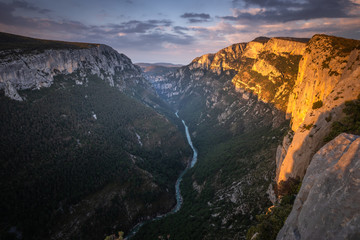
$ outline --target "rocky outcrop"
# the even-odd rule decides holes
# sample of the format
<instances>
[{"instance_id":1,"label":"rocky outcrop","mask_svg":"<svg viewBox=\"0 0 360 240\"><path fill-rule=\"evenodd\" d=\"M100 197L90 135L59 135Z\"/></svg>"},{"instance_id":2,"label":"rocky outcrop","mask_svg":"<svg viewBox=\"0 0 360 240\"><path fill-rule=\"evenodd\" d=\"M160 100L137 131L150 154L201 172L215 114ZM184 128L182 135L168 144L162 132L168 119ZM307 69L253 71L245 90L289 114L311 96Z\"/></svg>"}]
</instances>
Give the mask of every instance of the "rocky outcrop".
<instances>
[{"instance_id":1,"label":"rocky outcrop","mask_svg":"<svg viewBox=\"0 0 360 240\"><path fill-rule=\"evenodd\" d=\"M283 240L330 239L358 239L360 236L360 205L357 204L360 198L360 136L345 134L341 134L318 151L314 156L303 180L301 189L297 196L292 210L283 227L276 238L279 240Z\"/></svg>"},{"instance_id":2,"label":"rocky outcrop","mask_svg":"<svg viewBox=\"0 0 360 240\"><path fill-rule=\"evenodd\" d=\"M341 119L344 115L343 110L345 102L356 99L360 93L360 41L353 40L321 35L315 35L309 43L300 64L298 75L294 89L290 96L287 108L287 114L291 117L292 129L295 133L291 145L286 147L288 149L285 155L282 152L283 157L278 156L279 167L277 171L277 182L286 180L290 177L294 178L303 177L310 162L313 156L324 144L323 140L330 130L333 122Z\"/></svg>"},{"instance_id":3,"label":"rocky outcrop","mask_svg":"<svg viewBox=\"0 0 360 240\"><path fill-rule=\"evenodd\" d=\"M78 73L79 84L87 81L87 76L91 74L99 76L111 85L123 90L127 87L128 80L132 78L141 76L140 68L132 64L131 60L123 54L120 54L110 47L105 45L94 45L88 48L78 49L47 49L41 52L36 50L25 53L15 50L10 53L4 51L0 51L0 83L0 89L5 89L5 95L19 101L21 98L16 90L33 89L38 89L44 87L49 87L54 82L54 77L60 74L69 75L67 74Z\"/></svg>"}]
</instances>

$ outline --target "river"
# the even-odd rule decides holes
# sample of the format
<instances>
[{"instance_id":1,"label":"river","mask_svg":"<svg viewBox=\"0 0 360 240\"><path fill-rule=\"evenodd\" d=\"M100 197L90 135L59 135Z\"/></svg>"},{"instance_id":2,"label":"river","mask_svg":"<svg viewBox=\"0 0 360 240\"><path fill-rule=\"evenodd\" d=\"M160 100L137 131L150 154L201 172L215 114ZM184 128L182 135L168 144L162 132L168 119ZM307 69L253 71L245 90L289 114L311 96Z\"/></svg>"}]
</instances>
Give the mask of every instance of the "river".
<instances>
[{"instance_id":1,"label":"river","mask_svg":"<svg viewBox=\"0 0 360 240\"><path fill-rule=\"evenodd\" d=\"M189 145L193 151L193 155L192 159L190 163L179 176L177 180L175 185L176 197L176 204L174 208L172 210L165 214L156 216L156 217L152 219L146 220L136 225L125 238L125 240L128 240L136 234L144 224L157 220L158 220L171 214L175 213L181 209L181 207L183 200L181 193L180 186L183 177L186 172L196 164L198 155L197 151L193 145L191 137L187 126L184 120L181 119L183 125L184 125L186 137ZM178 111L174 114L180 119L178 112Z\"/></svg>"}]
</instances>

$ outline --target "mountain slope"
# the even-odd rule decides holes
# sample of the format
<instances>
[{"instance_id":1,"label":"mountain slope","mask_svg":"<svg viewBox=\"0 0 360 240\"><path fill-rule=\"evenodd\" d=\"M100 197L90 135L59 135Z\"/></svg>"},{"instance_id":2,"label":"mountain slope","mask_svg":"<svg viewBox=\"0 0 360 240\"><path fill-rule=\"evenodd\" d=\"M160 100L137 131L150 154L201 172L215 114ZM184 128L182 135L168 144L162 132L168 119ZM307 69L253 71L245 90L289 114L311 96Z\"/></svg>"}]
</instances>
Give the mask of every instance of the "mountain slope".
<instances>
[{"instance_id":1,"label":"mountain slope","mask_svg":"<svg viewBox=\"0 0 360 240\"><path fill-rule=\"evenodd\" d=\"M41 53L36 46L37 40L30 40L31 50L24 52L7 49L0 61L1 91L0 108L2 113L0 119L2 136L0 145L1 159L1 190L0 219L1 239L12 239L20 234L24 239L101 239L117 231L127 231L142 219L169 211L175 204L174 187L177 176L189 160L190 150L186 143L184 135L180 133L181 123L174 117L167 118L164 114L170 113L171 109L159 99L149 84L142 76L139 68L131 63L130 59L103 45L90 45L82 49L67 47L73 43L67 43L59 49L53 48L53 43ZM19 101L15 101L8 98L9 85L13 90ZM16 39L22 37L12 36Z\"/></svg>"}]
</instances>

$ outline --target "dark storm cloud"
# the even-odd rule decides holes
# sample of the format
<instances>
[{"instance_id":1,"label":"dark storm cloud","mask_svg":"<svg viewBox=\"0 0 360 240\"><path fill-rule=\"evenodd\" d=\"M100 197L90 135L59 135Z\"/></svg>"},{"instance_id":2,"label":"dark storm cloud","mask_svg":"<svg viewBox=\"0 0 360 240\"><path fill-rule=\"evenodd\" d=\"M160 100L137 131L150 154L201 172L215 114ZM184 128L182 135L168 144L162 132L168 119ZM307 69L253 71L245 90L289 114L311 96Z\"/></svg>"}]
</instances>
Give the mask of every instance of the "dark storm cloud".
<instances>
[{"instance_id":1,"label":"dark storm cloud","mask_svg":"<svg viewBox=\"0 0 360 240\"><path fill-rule=\"evenodd\" d=\"M203 13L185 13L179 17L187 19L191 23L195 23L208 22L211 18L209 14Z\"/></svg>"},{"instance_id":2,"label":"dark storm cloud","mask_svg":"<svg viewBox=\"0 0 360 240\"><path fill-rule=\"evenodd\" d=\"M233 5L240 7L240 6L244 9L250 9L256 7L261 9L255 13L244 11L235 11L235 16L226 16L222 19L235 21L240 20L248 20L252 21L260 20L270 22L286 22L298 20L308 20L322 18L339 18L354 17L348 12L355 7L359 7L359 5L349 0L306 0L302 1L286 0L233 0Z\"/></svg>"}]
</instances>

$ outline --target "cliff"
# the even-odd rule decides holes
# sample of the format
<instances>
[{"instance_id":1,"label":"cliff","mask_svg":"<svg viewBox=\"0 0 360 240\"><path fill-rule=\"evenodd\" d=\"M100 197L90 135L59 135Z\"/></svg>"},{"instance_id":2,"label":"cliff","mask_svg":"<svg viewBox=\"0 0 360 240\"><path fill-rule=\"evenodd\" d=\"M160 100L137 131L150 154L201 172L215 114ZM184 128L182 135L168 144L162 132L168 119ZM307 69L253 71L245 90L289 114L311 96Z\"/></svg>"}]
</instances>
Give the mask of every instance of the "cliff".
<instances>
[{"instance_id":1,"label":"cliff","mask_svg":"<svg viewBox=\"0 0 360 240\"><path fill-rule=\"evenodd\" d=\"M113 86L122 91L132 84L129 79L137 78L138 82L142 74L140 68L132 63L130 59L124 55L117 52L109 46L96 44L90 45L85 48L72 48L66 45L62 48L58 49L54 49L53 45L40 50L34 46L29 49L19 44L14 46L14 50L0 49L0 89L4 89L7 96L16 100L22 100L21 96L18 94L17 90L32 89L38 89L51 86L54 81L54 77L58 75L67 75L75 73L78 75L77 84L86 84L88 75L97 75ZM37 44L43 44L41 41Z\"/></svg>"},{"instance_id":2,"label":"cliff","mask_svg":"<svg viewBox=\"0 0 360 240\"><path fill-rule=\"evenodd\" d=\"M249 43L244 52L241 66L237 74L232 80L232 82L238 91L249 91L257 95L260 100L274 104L279 109L284 111L286 108L288 99L293 87L297 72L299 60L305 49L307 39L283 38L273 38L266 41L259 42L255 40Z\"/></svg>"},{"instance_id":3,"label":"cliff","mask_svg":"<svg viewBox=\"0 0 360 240\"><path fill-rule=\"evenodd\" d=\"M279 153L277 157L277 181L279 182L290 178L303 177L310 162L312 157L324 144L324 138L329 134L332 124L340 119L344 116L343 110L345 102L357 99L360 92L360 41L329 36L321 35L315 35L308 44L299 65L299 69L296 81L287 106L287 113L291 118L291 127L294 132L293 138L290 144L288 143L279 148Z\"/></svg>"},{"instance_id":4,"label":"cliff","mask_svg":"<svg viewBox=\"0 0 360 240\"><path fill-rule=\"evenodd\" d=\"M360 198L360 137L355 135L342 134L323 147L314 155L304 177L300 191L297 196L293 208L284 225L277 237L278 240L284 239L288 240L327 239L357 239L360 235L360 231L358 227L360 224L360 205L357 203Z\"/></svg>"}]
</instances>

